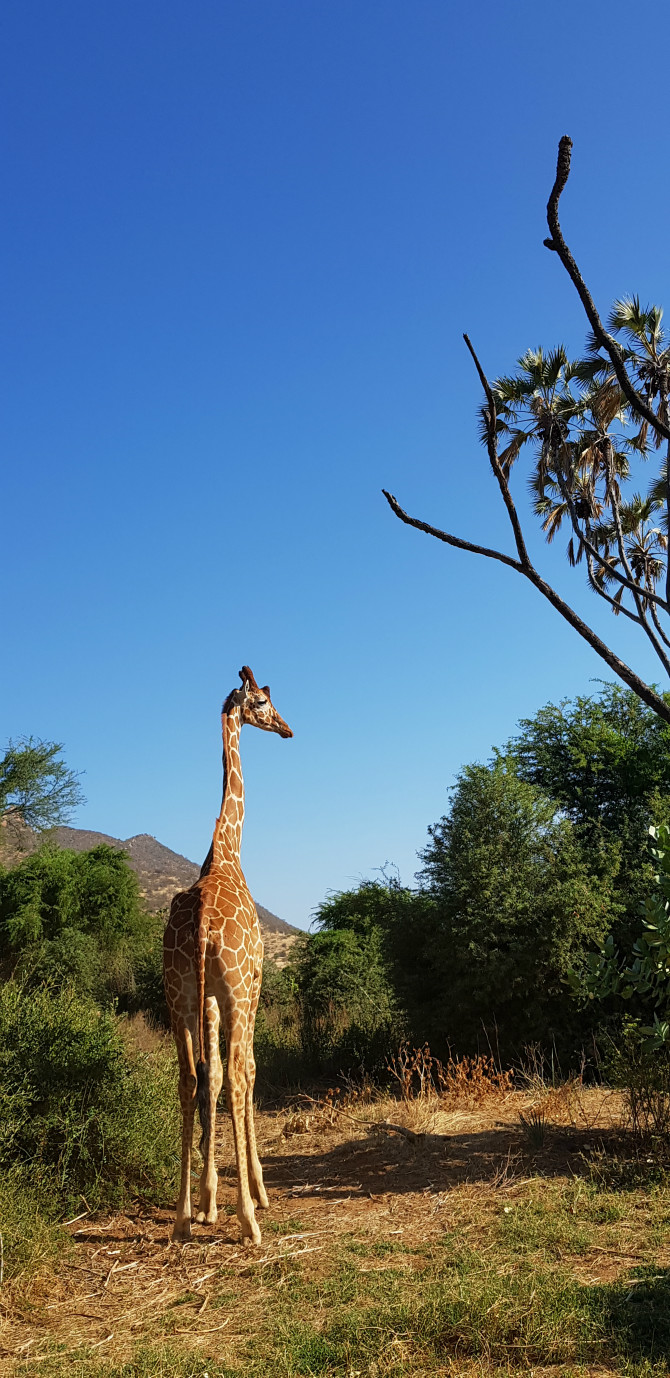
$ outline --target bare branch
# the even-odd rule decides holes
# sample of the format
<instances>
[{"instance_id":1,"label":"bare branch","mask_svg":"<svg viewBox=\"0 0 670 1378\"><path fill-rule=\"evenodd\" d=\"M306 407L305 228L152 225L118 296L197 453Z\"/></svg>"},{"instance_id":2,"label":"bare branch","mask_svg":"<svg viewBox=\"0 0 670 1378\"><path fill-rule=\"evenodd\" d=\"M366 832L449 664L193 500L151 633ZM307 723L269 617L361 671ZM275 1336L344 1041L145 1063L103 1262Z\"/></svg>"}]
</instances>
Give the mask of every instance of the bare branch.
<instances>
[{"instance_id":1,"label":"bare branch","mask_svg":"<svg viewBox=\"0 0 670 1378\"><path fill-rule=\"evenodd\" d=\"M523 536L520 523L507 481L503 472L498 455L497 445L496 422L497 416L493 392L468 335L464 333L463 337L475 364L487 401L488 411L486 415L487 449L491 465L501 491L512 527L521 566L529 567L530 563Z\"/></svg>"},{"instance_id":2,"label":"bare branch","mask_svg":"<svg viewBox=\"0 0 670 1378\"><path fill-rule=\"evenodd\" d=\"M615 600L604 588L598 581L595 575L593 565L593 559L590 551L590 547L585 547L589 582L592 590L610 604L615 611L617 615L620 614L628 618L638 625L641 625L641 620L639 616Z\"/></svg>"},{"instance_id":3,"label":"bare branch","mask_svg":"<svg viewBox=\"0 0 670 1378\"><path fill-rule=\"evenodd\" d=\"M395 497L386 490L382 490L392 510L401 521L442 541L457 548L498 560L520 572L523 572L523 565L511 557L501 552L475 544L449 534L422 521L411 517L401 508Z\"/></svg>"},{"instance_id":4,"label":"bare branch","mask_svg":"<svg viewBox=\"0 0 670 1378\"><path fill-rule=\"evenodd\" d=\"M644 702L663 720L670 723L670 706L624 662L620 660L598 636L541 576L529 562L525 565L500 552L483 547L446 533L418 519L410 517L400 506L395 498L387 490L382 490L391 508L400 520L455 547L501 561L526 577L605 662L612 671Z\"/></svg>"},{"instance_id":5,"label":"bare branch","mask_svg":"<svg viewBox=\"0 0 670 1378\"><path fill-rule=\"evenodd\" d=\"M670 640L664 631L661 625L653 603L650 603L650 611L652 619L660 637L667 646L670 647Z\"/></svg>"},{"instance_id":6,"label":"bare branch","mask_svg":"<svg viewBox=\"0 0 670 1378\"><path fill-rule=\"evenodd\" d=\"M610 359L621 390L634 411L650 424L655 431L670 441L670 426L665 419L657 416L646 400L634 387L627 372L622 352L615 338L605 329L594 302L573 256L564 239L558 217L559 201L569 176L571 159L572 141L568 136L563 136L559 143L556 176L547 206L547 220L551 237L544 240L545 246L556 253L575 286L596 339Z\"/></svg>"}]
</instances>

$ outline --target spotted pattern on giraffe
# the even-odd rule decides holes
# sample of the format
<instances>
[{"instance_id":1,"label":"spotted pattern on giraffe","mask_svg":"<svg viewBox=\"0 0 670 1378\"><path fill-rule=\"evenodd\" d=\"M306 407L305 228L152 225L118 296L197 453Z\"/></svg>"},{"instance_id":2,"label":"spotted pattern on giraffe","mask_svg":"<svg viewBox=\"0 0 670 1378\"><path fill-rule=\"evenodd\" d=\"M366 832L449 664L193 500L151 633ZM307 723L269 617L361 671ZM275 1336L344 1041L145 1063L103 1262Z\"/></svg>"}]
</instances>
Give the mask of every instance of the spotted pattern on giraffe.
<instances>
[{"instance_id":1,"label":"spotted pattern on giraffe","mask_svg":"<svg viewBox=\"0 0 670 1378\"><path fill-rule=\"evenodd\" d=\"M254 1068L253 1035L262 977L263 945L257 914L239 862L244 812L244 789L239 750L240 729L246 723L288 738L294 734L272 705L268 686L259 689L250 668L245 666L240 673L243 687L228 694L221 716L223 747L223 798L210 849L198 880L189 889L174 896L164 937L164 984L179 1061L179 1095L182 1113L182 1172L172 1239L183 1242L191 1238L191 1163L194 1116L197 1103L202 1129L201 1147L203 1158L196 1222L213 1224L217 1219L217 1174L214 1160L216 1104L224 1080L219 1048L219 1027L222 1020L227 1053L226 1092L232 1121L238 1177L237 1214L244 1242L259 1244L261 1236L254 1209L268 1204L256 1143L253 1113Z\"/></svg>"}]
</instances>

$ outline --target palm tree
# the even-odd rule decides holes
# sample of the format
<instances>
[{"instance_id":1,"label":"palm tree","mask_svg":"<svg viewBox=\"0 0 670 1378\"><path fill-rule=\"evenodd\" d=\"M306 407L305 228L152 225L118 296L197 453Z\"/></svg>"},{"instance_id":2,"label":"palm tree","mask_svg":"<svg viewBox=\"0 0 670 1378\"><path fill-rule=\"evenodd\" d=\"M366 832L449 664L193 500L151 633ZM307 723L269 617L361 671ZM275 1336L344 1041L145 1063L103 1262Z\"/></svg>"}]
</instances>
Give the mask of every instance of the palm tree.
<instances>
[{"instance_id":1,"label":"palm tree","mask_svg":"<svg viewBox=\"0 0 670 1378\"><path fill-rule=\"evenodd\" d=\"M582 357L571 361L562 345L545 353L541 348L525 352L512 375L489 382L469 338L465 337L486 397L481 410L481 435L509 517L516 548L516 556L458 537L408 515L389 492L384 494L399 519L453 546L500 561L525 576L637 695L670 723L670 699L649 686L544 579L531 561L510 485L513 469L525 454L530 460L528 475L533 510L549 543L566 524L569 529L567 556L571 566L584 562L590 588L610 605L615 615L624 615L643 629L666 674L670 677L670 569L667 552L670 525L670 347L664 334L659 306L642 307L637 296L615 301L605 327L561 230L558 215L559 200L569 175L572 142L566 137L560 141L556 177L547 209L550 237L544 244L558 255L579 294L591 331ZM631 487L638 482L641 464L658 452L665 441L665 452L644 497Z\"/></svg>"}]
</instances>

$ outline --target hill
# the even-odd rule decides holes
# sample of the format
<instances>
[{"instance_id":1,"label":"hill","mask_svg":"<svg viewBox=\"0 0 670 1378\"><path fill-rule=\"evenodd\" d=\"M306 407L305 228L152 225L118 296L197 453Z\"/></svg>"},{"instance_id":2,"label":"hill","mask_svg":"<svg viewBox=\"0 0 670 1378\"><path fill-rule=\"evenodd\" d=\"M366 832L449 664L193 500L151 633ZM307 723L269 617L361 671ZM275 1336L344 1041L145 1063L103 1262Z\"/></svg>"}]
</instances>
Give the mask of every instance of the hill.
<instances>
[{"instance_id":1,"label":"hill","mask_svg":"<svg viewBox=\"0 0 670 1378\"><path fill-rule=\"evenodd\" d=\"M58 846L75 851L85 851L103 843L127 854L129 864L137 875L142 893L148 908L154 912L168 907L175 893L192 885L200 874L200 865L173 851L148 834L139 834L124 840L99 832L63 826L51 829L49 836ZM280 965L286 963L290 947L300 932L260 904L256 904L267 955ZM20 855L31 852L38 844L38 835L25 828L21 828L20 838L12 828L12 838L6 837L3 849L3 858L6 864L18 860Z\"/></svg>"}]
</instances>

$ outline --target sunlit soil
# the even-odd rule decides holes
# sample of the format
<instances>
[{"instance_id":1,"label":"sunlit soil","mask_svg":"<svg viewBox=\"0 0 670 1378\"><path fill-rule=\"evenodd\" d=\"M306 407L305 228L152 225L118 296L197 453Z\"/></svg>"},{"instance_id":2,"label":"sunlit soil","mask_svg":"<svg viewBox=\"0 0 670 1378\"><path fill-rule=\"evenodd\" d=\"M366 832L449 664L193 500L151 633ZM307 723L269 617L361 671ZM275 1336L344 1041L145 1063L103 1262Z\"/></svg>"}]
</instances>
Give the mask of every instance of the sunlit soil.
<instances>
[{"instance_id":1,"label":"sunlit soil","mask_svg":"<svg viewBox=\"0 0 670 1378\"><path fill-rule=\"evenodd\" d=\"M554 1092L500 1094L477 1106L444 1105L437 1100L348 1102L338 1112L298 1098L282 1110L258 1113L259 1144L271 1206L258 1214L264 1238L260 1249L243 1248L234 1211L235 1178L228 1118L221 1115L219 1221L215 1227L194 1225L192 1243L180 1247L169 1242L172 1210L141 1210L110 1216L86 1215L66 1227L72 1243L57 1265L4 1287L0 1373L166 1375L218 1378L218 1374L357 1374L668 1373L670 1360L651 1346L645 1359L611 1367L604 1338L598 1363L588 1351L589 1325L582 1318L583 1302L625 1279L631 1293L641 1265L670 1268L670 1188L645 1185L619 1190L598 1177L598 1164L619 1152L619 1100L612 1092L573 1085ZM356 1338L373 1320L379 1334L363 1342ZM552 1287L561 1290L553 1315ZM508 1315L513 1291L518 1311ZM438 1323L441 1305L450 1319Z\"/></svg>"}]
</instances>

